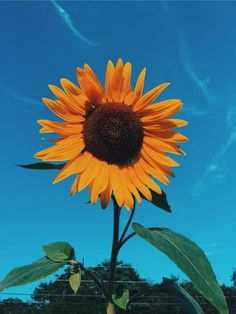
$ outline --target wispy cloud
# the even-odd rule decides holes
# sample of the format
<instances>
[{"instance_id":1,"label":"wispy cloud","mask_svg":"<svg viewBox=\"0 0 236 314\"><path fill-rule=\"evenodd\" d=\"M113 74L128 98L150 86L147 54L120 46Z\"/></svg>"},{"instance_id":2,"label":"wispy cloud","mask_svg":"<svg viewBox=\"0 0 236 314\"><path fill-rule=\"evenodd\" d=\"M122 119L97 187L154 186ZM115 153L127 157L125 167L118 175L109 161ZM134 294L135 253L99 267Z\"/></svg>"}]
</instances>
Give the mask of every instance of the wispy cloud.
<instances>
[{"instance_id":1,"label":"wispy cloud","mask_svg":"<svg viewBox=\"0 0 236 314\"><path fill-rule=\"evenodd\" d=\"M65 23L76 36L82 41L86 44L93 47L96 46L98 45L85 37L78 29L74 24L74 23L70 16L55 0L51 0L51 1L57 12Z\"/></svg>"},{"instance_id":2,"label":"wispy cloud","mask_svg":"<svg viewBox=\"0 0 236 314\"><path fill-rule=\"evenodd\" d=\"M0 84L0 88L2 95L6 95L6 98L10 98L11 100L9 103L14 105L14 107L23 112L28 114L35 115L36 113L30 110L29 107L25 108L24 106L24 108L18 103L21 103L29 105L43 105L39 101L29 98L19 94L13 90L1 83Z\"/></svg>"},{"instance_id":3,"label":"wispy cloud","mask_svg":"<svg viewBox=\"0 0 236 314\"><path fill-rule=\"evenodd\" d=\"M167 28L175 22L175 28L174 26L175 31L176 47L179 54L180 61L189 76L198 88L208 104L212 104L216 97L209 92L210 81L210 77L211 76L207 75L203 78L200 77L196 70L196 67L193 61L188 45L186 38L185 39L183 28L179 22L179 18L174 11L172 11L166 0L161 3L162 14L162 18ZM184 111L192 115L200 117L208 113L209 108L204 108L193 106L184 107Z\"/></svg>"},{"instance_id":4,"label":"wispy cloud","mask_svg":"<svg viewBox=\"0 0 236 314\"><path fill-rule=\"evenodd\" d=\"M227 116L227 127L228 129L232 127L236 124L236 106L233 105L228 111Z\"/></svg>"},{"instance_id":5,"label":"wispy cloud","mask_svg":"<svg viewBox=\"0 0 236 314\"><path fill-rule=\"evenodd\" d=\"M226 163L225 156L229 151L236 141L236 111L233 106L228 112L226 116L226 123L228 131L227 141L221 147L215 154L211 161L207 165L204 173L200 180L196 181L193 189L193 195L199 195L203 192L206 187L206 183L212 182L213 179L215 183L216 182L221 182L225 177L226 167Z\"/></svg>"},{"instance_id":6,"label":"wispy cloud","mask_svg":"<svg viewBox=\"0 0 236 314\"><path fill-rule=\"evenodd\" d=\"M186 106L184 107L183 107L182 111L197 117L201 117L207 114L208 112L208 110L199 108L200 107L192 106Z\"/></svg>"},{"instance_id":7,"label":"wispy cloud","mask_svg":"<svg viewBox=\"0 0 236 314\"><path fill-rule=\"evenodd\" d=\"M0 83L0 88L2 91L3 92L7 94L15 100L21 102L25 103L26 104L41 105L41 103L40 102L33 99L28 98L17 93L13 90L6 86Z\"/></svg>"},{"instance_id":8,"label":"wispy cloud","mask_svg":"<svg viewBox=\"0 0 236 314\"><path fill-rule=\"evenodd\" d=\"M180 57L182 61L182 63L188 74L192 79L200 90L205 98L207 102L208 102L212 101L215 97L209 93L208 86L209 88L210 81L210 77L208 76L207 75L204 79L200 78L196 71L191 57L189 51L186 41L183 35L183 32L178 32L177 35L177 41Z\"/></svg>"}]
</instances>

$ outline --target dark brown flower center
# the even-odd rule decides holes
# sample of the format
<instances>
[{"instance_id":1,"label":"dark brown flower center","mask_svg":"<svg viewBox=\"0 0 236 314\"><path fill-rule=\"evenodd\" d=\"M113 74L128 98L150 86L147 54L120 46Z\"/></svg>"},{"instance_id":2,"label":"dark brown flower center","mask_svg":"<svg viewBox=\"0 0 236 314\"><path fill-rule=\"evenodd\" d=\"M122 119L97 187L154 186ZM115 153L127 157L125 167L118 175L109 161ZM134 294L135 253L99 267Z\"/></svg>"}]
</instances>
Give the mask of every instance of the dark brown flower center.
<instances>
[{"instance_id":1,"label":"dark brown flower center","mask_svg":"<svg viewBox=\"0 0 236 314\"><path fill-rule=\"evenodd\" d=\"M116 103L107 103L93 108L93 111L90 111L84 123L83 129L83 133L86 150L91 153L100 160L103 160L111 164L116 164L123 165L132 162L137 156L142 144L143 136L143 129L142 124L139 120L139 116L130 109L127 105Z\"/></svg>"}]
</instances>

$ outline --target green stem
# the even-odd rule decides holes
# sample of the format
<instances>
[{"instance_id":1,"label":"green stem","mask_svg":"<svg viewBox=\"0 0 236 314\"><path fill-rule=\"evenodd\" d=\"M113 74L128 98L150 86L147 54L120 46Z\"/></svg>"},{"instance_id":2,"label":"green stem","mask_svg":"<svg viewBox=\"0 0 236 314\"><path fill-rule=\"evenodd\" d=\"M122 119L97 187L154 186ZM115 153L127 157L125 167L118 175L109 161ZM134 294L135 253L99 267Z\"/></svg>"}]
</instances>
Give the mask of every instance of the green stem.
<instances>
[{"instance_id":1,"label":"green stem","mask_svg":"<svg viewBox=\"0 0 236 314\"><path fill-rule=\"evenodd\" d=\"M115 307L113 303L112 296L114 292L115 284L115 277L117 261L118 254L120 249L126 241L125 240L125 236L128 230L135 212L135 206L134 208L131 212L129 219L124 229L120 238L119 240L119 231L120 215L121 209L118 205L114 196L111 198L113 199L114 209L113 233L112 252L111 251L110 267L109 279L108 288L108 297L107 314L115 314Z\"/></svg>"},{"instance_id":2,"label":"green stem","mask_svg":"<svg viewBox=\"0 0 236 314\"><path fill-rule=\"evenodd\" d=\"M119 239L119 221L121 208L118 205L114 197L113 196L114 209L114 213L113 232L113 239L111 256L110 265L109 283L108 285L109 301L112 302L112 295L114 291L114 286L116 267L117 261L118 251L117 247Z\"/></svg>"},{"instance_id":3,"label":"green stem","mask_svg":"<svg viewBox=\"0 0 236 314\"><path fill-rule=\"evenodd\" d=\"M134 203L134 207L131 211L131 213L128 221L119 240L118 246L120 247L120 243L122 243L131 223L135 212L135 200Z\"/></svg>"},{"instance_id":4,"label":"green stem","mask_svg":"<svg viewBox=\"0 0 236 314\"><path fill-rule=\"evenodd\" d=\"M136 235L136 234L137 233L133 232L130 234L121 241L119 242L118 249L120 250L121 247L130 239ZM154 230L159 229L155 227L151 227L146 229L150 230Z\"/></svg>"}]
</instances>

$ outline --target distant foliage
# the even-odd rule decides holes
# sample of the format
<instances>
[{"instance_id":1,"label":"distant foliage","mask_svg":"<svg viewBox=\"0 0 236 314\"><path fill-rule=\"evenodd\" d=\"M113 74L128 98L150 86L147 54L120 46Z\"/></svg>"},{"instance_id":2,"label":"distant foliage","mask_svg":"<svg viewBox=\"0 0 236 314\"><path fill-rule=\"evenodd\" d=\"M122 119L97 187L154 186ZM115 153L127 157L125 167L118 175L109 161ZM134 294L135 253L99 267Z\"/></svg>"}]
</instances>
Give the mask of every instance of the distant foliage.
<instances>
[{"instance_id":1,"label":"distant foliage","mask_svg":"<svg viewBox=\"0 0 236 314\"><path fill-rule=\"evenodd\" d=\"M61 275L56 277L56 280L48 283L42 283L35 289L31 299L28 303L16 298L10 298L0 302L0 314L58 314L62 313L79 314L104 314L106 311L106 301L97 285L92 282L89 276L85 273L82 274L82 282L79 291L74 296L68 281L70 275L69 268ZM159 284L154 284L140 277L136 270L129 264L125 264L119 261L117 269L116 278L117 291L121 293L124 288L128 288L130 292L130 301L126 313L122 309L117 310L117 314L127 313L128 314L188 314L182 307L176 298L163 292ZM179 284L196 299L203 309L204 313L216 314L216 311L212 305L203 298L190 282L186 281ZM224 285L221 287L226 297L230 313L236 314L236 271L231 276L233 286L229 287ZM105 262L95 267L89 269L98 271L105 282L109 277L108 269L109 263ZM173 276L171 279L178 281L178 278Z\"/></svg>"}]
</instances>

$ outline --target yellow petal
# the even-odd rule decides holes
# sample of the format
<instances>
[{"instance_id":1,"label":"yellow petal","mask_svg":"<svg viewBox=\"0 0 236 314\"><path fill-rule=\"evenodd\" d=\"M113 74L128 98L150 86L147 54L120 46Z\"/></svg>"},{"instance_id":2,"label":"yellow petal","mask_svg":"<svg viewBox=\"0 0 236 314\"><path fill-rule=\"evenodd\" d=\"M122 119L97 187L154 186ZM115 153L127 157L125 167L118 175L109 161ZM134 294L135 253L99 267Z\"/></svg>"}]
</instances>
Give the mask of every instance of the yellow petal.
<instances>
[{"instance_id":1,"label":"yellow petal","mask_svg":"<svg viewBox=\"0 0 236 314\"><path fill-rule=\"evenodd\" d=\"M104 95L104 90L102 85L97 77L91 68L88 64L85 64L84 67L85 73L86 71L87 75L88 73L92 81L94 81L95 84L100 91L101 94Z\"/></svg>"},{"instance_id":2,"label":"yellow petal","mask_svg":"<svg viewBox=\"0 0 236 314\"><path fill-rule=\"evenodd\" d=\"M170 130L158 131L160 130L155 131L151 130L145 130L144 133L145 134L148 136L156 137L162 139L160 140L164 140L168 142L185 142L189 140L188 138L180 133Z\"/></svg>"},{"instance_id":3,"label":"yellow petal","mask_svg":"<svg viewBox=\"0 0 236 314\"><path fill-rule=\"evenodd\" d=\"M137 175L135 171L133 166L129 166L128 169L128 173L131 180L136 187L145 197L147 199L150 201L152 200L152 196L150 191L146 186L140 179Z\"/></svg>"},{"instance_id":4,"label":"yellow petal","mask_svg":"<svg viewBox=\"0 0 236 314\"><path fill-rule=\"evenodd\" d=\"M101 161L94 157L93 156L91 160L90 158L90 162L87 166L85 170L81 172L79 181L78 186L78 191L80 191L82 190L89 185L92 180L96 177L100 170L102 163L101 165Z\"/></svg>"},{"instance_id":5,"label":"yellow petal","mask_svg":"<svg viewBox=\"0 0 236 314\"><path fill-rule=\"evenodd\" d=\"M71 190L71 195L74 196L74 194L78 191L78 187L79 175L77 175L72 185Z\"/></svg>"},{"instance_id":6,"label":"yellow petal","mask_svg":"<svg viewBox=\"0 0 236 314\"><path fill-rule=\"evenodd\" d=\"M133 109L134 112L138 112L142 111L142 110L153 102L161 93L166 87L170 85L170 83L165 83L156 87L145 94L140 98L134 106Z\"/></svg>"},{"instance_id":7,"label":"yellow petal","mask_svg":"<svg viewBox=\"0 0 236 314\"><path fill-rule=\"evenodd\" d=\"M144 68L140 74L137 81L135 88L135 90L134 90L136 94L138 99L142 96L144 85L146 72L146 68Z\"/></svg>"},{"instance_id":8,"label":"yellow petal","mask_svg":"<svg viewBox=\"0 0 236 314\"><path fill-rule=\"evenodd\" d=\"M143 150L155 160L159 163L168 166L179 166L179 163L178 163L171 158L160 151L155 150L150 147L150 146L143 143Z\"/></svg>"},{"instance_id":9,"label":"yellow petal","mask_svg":"<svg viewBox=\"0 0 236 314\"><path fill-rule=\"evenodd\" d=\"M100 161L101 165L101 169L100 170L97 174L93 181L90 185L90 200L92 204L96 203L99 195L102 192L107 188L109 181L109 166L106 162Z\"/></svg>"},{"instance_id":10,"label":"yellow petal","mask_svg":"<svg viewBox=\"0 0 236 314\"><path fill-rule=\"evenodd\" d=\"M123 181L127 186L127 187L132 194L134 195L140 205L141 202L141 198L139 193L136 187L131 180L129 175L128 168L126 167L124 167L121 175L123 176Z\"/></svg>"},{"instance_id":11,"label":"yellow petal","mask_svg":"<svg viewBox=\"0 0 236 314\"><path fill-rule=\"evenodd\" d=\"M127 183L126 176L124 176L124 168L120 168L119 171L119 175L121 179L123 191L124 197L124 206L128 209L132 209L134 206L134 199L130 190L128 187Z\"/></svg>"},{"instance_id":12,"label":"yellow petal","mask_svg":"<svg viewBox=\"0 0 236 314\"><path fill-rule=\"evenodd\" d=\"M59 117L64 120L66 121L73 122L80 122L81 120L81 116L77 115L72 115L66 107L62 103L58 101L54 101L48 98L42 98L43 101L48 108Z\"/></svg>"},{"instance_id":13,"label":"yellow petal","mask_svg":"<svg viewBox=\"0 0 236 314\"><path fill-rule=\"evenodd\" d=\"M102 103L104 95L103 90L101 90L100 86L93 80L92 80L90 75L82 69L81 68L77 68L77 74L78 80L82 90L90 101L95 104L99 104Z\"/></svg>"},{"instance_id":14,"label":"yellow petal","mask_svg":"<svg viewBox=\"0 0 236 314\"><path fill-rule=\"evenodd\" d=\"M34 155L34 157L39 158L45 161L63 161L70 160L79 155L81 151L82 151L84 147L84 143L82 138L80 134L76 135L69 136L65 138L59 139L54 146L45 149L40 151Z\"/></svg>"},{"instance_id":15,"label":"yellow petal","mask_svg":"<svg viewBox=\"0 0 236 314\"><path fill-rule=\"evenodd\" d=\"M158 169L164 173L165 174L170 176L174 178L175 176L173 172L170 168L169 166L163 165L158 162L154 159L153 159L151 155L148 155L142 148L141 153L141 155L143 159L147 161L150 165L156 169Z\"/></svg>"},{"instance_id":16,"label":"yellow petal","mask_svg":"<svg viewBox=\"0 0 236 314\"><path fill-rule=\"evenodd\" d=\"M117 166L113 164L109 167L111 167L110 177L112 189L118 205L120 207L122 207L124 200L124 195L122 186L122 182L120 177L119 175L119 171L118 166Z\"/></svg>"},{"instance_id":17,"label":"yellow petal","mask_svg":"<svg viewBox=\"0 0 236 314\"><path fill-rule=\"evenodd\" d=\"M84 115L84 109L79 106L65 93L59 88L56 86L49 84L49 87L54 94L60 101L70 114L78 115Z\"/></svg>"},{"instance_id":18,"label":"yellow petal","mask_svg":"<svg viewBox=\"0 0 236 314\"><path fill-rule=\"evenodd\" d=\"M160 138L156 138L147 136L144 136L143 141L145 143L151 147L155 150L156 149L160 151L172 153L172 154L183 155L183 151L179 149L179 145L173 142L167 142L164 140L160 140Z\"/></svg>"},{"instance_id":19,"label":"yellow petal","mask_svg":"<svg viewBox=\"0 0 236 314\"><path fill-rule=\"evenodd\" d=\"M79 87L74 84L74 83L69 80L65 78L62 78L60 81L63 88L69 97L70 94L75 95L76 95L76 96L81 94L81 91Z\"/></svg>"},{"instance_id":20,"label":"yellow petal","mask_svg":"<svg viewBox=\"0 0 236 314\"><path fill-rule=\"evenodd\" d=\"M143 169L141 165L140 161L139 161L134 164L134 169L136 173L139 178L144 184L148 185L148 187L154 191L159 194L162 194L162 192L160 188Z\"/></svg>"},{"instance_id":21,"label":"yellow petal","mask_svg":"<svg viewBox=\"0 0 236 314\"><path fill-rule=\"evenodd\" d=\"M112 91L111 91L114 102L120 102L120 98L122 90L124 80L123 73L123 63L122 59L119 59L117 63L113 77L112 84Z\"/></svg>"},{"instance_id":22,"label":"yellow petal","mask_svg":"<svg viewBox=\"0 0 236 314\"><path fill-rule=\"evenodd\" d=\"M71 124L63 122L59 122L47 120L38 120L37 122L44 127L40 129L40 133L58 133L62 135L63 136L78 135L78 133L81 133L83 129L83 125L81 123L75 124ZM84 121L84 118L81 117L81 121L83 119Z\"/></svg>"},{"instance_id":23,"label":"yellow petal","mask_svg":"<svg viewBox=\"0 0 236 314\"><path fill-rule=\"evenodd\" d=\"M151 121L153 122L145 122L141 121L143 124L144 129L149 130L157 131L170 129L180 127L182 127L188 124L188 122L184 120L177 119L159 120L158 118L157 122ZM140 121L142 119L141 117Z\"/></svg>"},{"instance_id":24,"label":"yellow petal","mask_svg":"<svg viewBox=\"0 0 236 314\"><path fill-rule=\"evenodd\" d=\"M73 174L77 174L86 169L86 168L92 157L92 156L90 153L86 152L76 157L65 165L56 177L53 182L54 183L56 183L72 175Z\"/></svg>"},{"instance_id":25,"label":"yellow petal","mask_svg":"<svg viewBox=\"0 0 236 314\"><path fill-rule=\"evenodd\" d=\"M145 172L149 174L149 175L154 177L159 181L165 184L165 185L169 185L170 183L168 179L163 173L160 169L156 168L153 168L143 157L141 160L140 158L140 163Z\"/></svg>"},{"instance_id":26,"label":"yellow petal","mask_svg":"<svg viewBox=\"0 0 236 314\"><path fill-rule=\"evenodd\" d=\"M111 198L112 190L111 184L109 183L107 187L101 194L101 205L103 209L106 208Z\"/></svg>"},{"instance_id":27,"label":"yellow petal","mask_svg":"<svg viewBox=\"0 0 236 314\"><path fill-rule=\"evenodd\" d=\"M111 60L109 60L108 63L106 72L105 83L105 87L106 97L108 102L112 102L113 101L112 94L112 84L114 73L115 71L114 66Z\"/></svg>"},{"instance_id":28,"label":"yellow petal","mask_svg":"<svg viewBox=\"0 0 236 314\"><path fill-rule=\"evenodd\" d=\"M144 123L149 122L153 123L155 122L159 123L159 121L167 118L175 114L181 109L183 105L181 101L178 99L173 99L171 100L167 100L148 106L142 113L143 117L142 118L142 122Z\"/></svg>"},{"instance_id":29,"label":"yellow petal","mask_svg":"<svg viewBox=\"0 0 236 314\"><path fill-rule=\"evenodd\" d=\"M131 63L126 63L123 70L123 74L124 78L122 90L121 90L119 102L123 102L125 98L132 90L131 84L130 83L130 79L132 70L132 66Z\"/></svg>"},{"instance_id":30,"label":"yellow petal","mask_svg":"<svg viewBox=\"0 0 236 314\"><path fill-rule=\"evenodd\" d=\"M135 93L131 91L132 92L128 93L124 100L124 103L129 106L130 106L134 105L137 99L137 97L136 93Z\"/></svg>"}]
</instances>

